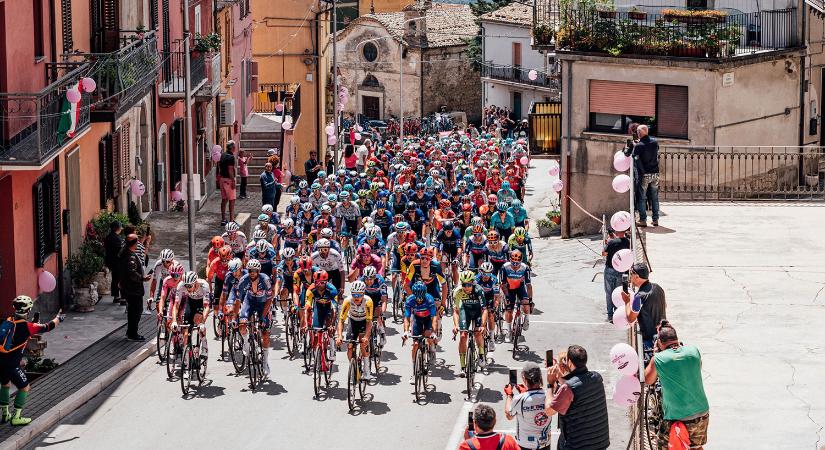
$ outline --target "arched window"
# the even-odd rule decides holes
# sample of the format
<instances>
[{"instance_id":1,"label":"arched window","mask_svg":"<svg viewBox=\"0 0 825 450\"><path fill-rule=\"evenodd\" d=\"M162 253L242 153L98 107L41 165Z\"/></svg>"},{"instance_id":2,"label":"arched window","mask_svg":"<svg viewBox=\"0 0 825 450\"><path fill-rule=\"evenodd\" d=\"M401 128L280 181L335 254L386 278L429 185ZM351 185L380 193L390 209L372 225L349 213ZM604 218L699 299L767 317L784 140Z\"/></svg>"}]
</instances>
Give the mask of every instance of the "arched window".
<instances>
[{"instance_id":1,"label":"arched window","mask_svg":"<svg viewBox=\"0 0 825 450\"><path fill-rule=\"evenodd\" d=\"M375 87L379 87L380 85L376 77L372 75L367 75L362 82L363 87L364 86Z\"/></svg>"},{"instance_id":2,"label":"arched window","mask_svg":"<svg viewBox=\"0 0 825 450\"><path fill-rule=\"evenodd\" d=\"M369 62L373 62L376 61L378 54L378 50L375 44L371 42L369 42L364 45L362 50L364 59Z\"/></svg>"}]
</instances>

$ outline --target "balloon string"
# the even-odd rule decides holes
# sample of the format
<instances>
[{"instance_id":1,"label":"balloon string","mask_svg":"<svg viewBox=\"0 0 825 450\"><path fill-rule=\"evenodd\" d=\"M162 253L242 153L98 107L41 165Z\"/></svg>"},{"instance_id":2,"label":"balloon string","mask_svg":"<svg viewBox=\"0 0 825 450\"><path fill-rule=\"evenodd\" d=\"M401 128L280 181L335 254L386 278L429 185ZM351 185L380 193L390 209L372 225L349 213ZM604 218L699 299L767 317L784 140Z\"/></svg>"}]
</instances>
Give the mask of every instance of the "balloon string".
<instances>
[{"instance_id":1,"label":"balloon string","mask_svg":"<svg viewBox=\"0 0 825 450\"><path fill-rule=\"evenodd\" d=\"M565 193L565 197L568 199L577 207L583 212L587 215L603 225L604 225L604 222L600 219L595 216L585 209L577 202L571 197Z\"/></svg>"}]
</instances>

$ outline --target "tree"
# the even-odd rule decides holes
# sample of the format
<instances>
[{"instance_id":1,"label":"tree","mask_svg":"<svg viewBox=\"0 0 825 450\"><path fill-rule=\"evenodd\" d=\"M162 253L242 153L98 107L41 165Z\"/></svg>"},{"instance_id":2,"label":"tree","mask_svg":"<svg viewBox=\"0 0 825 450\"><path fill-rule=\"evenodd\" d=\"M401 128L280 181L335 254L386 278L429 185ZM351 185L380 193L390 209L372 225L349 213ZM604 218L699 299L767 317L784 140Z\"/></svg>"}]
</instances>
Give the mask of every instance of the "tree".
<instances>
[{"instance_id":1,"label":"tree","mask_svg":"<svg viewBox=\"0 0 825 450\"><path fill-rule=\"evenodd\" d=\"M471 38L466 39L467 46L466 53L470 61L471 67L474 71L479 72L484 64L482 50L482 30L480 26L478 34ZM514 0L475 0L469 5L474 16L476 17L475 22L480 25L480 17L485 14L499 9L510 4Z\"/></svg>"}]
</instances>

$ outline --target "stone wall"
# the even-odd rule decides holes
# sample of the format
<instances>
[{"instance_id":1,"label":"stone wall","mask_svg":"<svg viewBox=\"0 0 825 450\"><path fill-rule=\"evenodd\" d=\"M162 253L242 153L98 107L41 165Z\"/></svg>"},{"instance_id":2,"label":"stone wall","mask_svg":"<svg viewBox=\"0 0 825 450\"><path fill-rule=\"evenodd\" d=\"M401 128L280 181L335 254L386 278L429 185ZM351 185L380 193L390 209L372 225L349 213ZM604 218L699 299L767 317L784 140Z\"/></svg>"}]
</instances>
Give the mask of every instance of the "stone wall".
<instances>
[{"instance_id":1,"label":"stone wall","mask_svg":"<svg viewBox=\"0 0 825 450\"><path fill-rule=\"evenodd\" d=\"M423 74L424 82L424 115L438 110L442 105L446 106L448 111L464 111L467 115L469 121L480 121L481 105L481 82L479 73L472 70L465 53L466 46L451 47L426 50L424 56Z\"/></svg>"}]
</instances>

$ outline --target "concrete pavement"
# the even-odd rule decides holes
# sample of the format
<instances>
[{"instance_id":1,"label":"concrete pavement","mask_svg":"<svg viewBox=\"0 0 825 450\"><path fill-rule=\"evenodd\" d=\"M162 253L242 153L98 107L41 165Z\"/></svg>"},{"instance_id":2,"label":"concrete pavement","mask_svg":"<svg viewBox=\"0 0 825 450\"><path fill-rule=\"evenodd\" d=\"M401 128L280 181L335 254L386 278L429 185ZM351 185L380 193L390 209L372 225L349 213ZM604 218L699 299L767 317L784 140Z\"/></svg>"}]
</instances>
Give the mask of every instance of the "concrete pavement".
<instances>
[{"instance_id":1,"label":"concrete pavement","mask_svg":"<svg viewBox=\"0 0 825 450\"><path fill-rule=\"evenodd\" d=\"M88 449L120 447L168 448L264 448L283 447L359 449L397 448L402 449L455 449L472 403L466 401L465 381L458 377L457 343L449 339L448 331L430 380L430 391L422 405L413 404L412 387L407 382L411 369L409 347L400 347L400 325L390 325L384 357L385 371L380 372L377 384L367 387L367 402L353 414L347 412L345 374L336 370L328 397L314 400L311 377L301 373L301 362L288 360L284 348L280 323L273 327L274 350L269 354L273 381L266 384L261 392L249 393L246 376L235 376L229 362L216 361L216 341L210 340L209 382L189 398L182 398L178 382L167 381L165 371L153 356L32 443L29 448L46 447ZM601 267L592 268L601 251L598 240L563 240L557 239L534 239L536 253L534 287L537 306L522 350L514 361L506 346L499 345L494 354L495 362L479 380L477 400L495 405L499 418L497 429L513 431L516 425L504 419L502 387L507 383L508 367L519 368L527 361L541 363L546 348L559 352L574 342L588 349L591 367L604 375L609 398L617 374L609 365L608 351L613 344L624 340L626 334L605 323L601 277L591 280ZM542 217L554 194L549 190L548 161L535 161L536 167L531 173L527 203L532 218ZM612 447L624 448L631 431L626 409L610 405ZM343 367L345 355L338 353L338 364Z\"/></svg>"}]
</instances>

